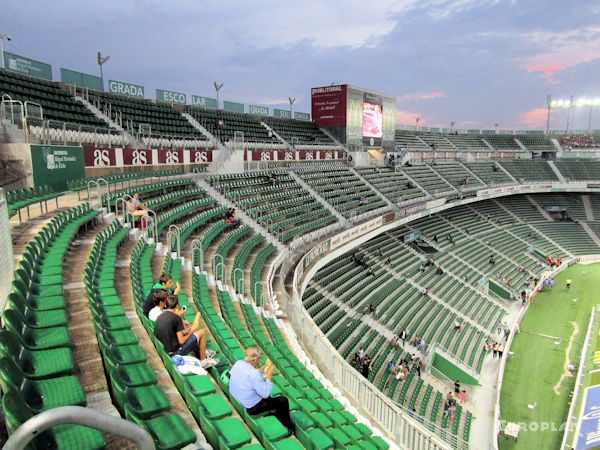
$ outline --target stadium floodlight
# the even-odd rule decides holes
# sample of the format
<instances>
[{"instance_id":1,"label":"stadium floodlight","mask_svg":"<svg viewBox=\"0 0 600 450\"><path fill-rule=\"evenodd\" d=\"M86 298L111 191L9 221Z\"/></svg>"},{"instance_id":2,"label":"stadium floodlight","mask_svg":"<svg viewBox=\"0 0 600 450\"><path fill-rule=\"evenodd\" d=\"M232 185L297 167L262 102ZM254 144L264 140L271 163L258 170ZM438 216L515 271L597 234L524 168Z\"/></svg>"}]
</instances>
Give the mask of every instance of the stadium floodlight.
<instances>
[{"instance_id":1,"label":"stadium floodlight","mask_svg":"<svg viewBox=\"0 0 600 450\"><path fill-rule=\"evenodd\" d=\"M547 134L549 131L549 127L550 109L557 108L567 109L567 119L566 132L569 133L570 123L570 112L573 107L578 108L585 107L589 107L588 123L587 132L590 133L591 129L592 111L594 107L600 106L600 98L591 98L583 97L575 99L573 95L568 99L564 99L552 100L550 95L548 98L548 107Z\"/></svg>"},{"instance_id":2,"label":"stadium floodlight","mask_svg":"<svg viewBox=\"0 0 600 450\"><path fill-rule=\"evenodd\" d=\"M97 62L100 68L101 82L103 92L104 90L103 67L103 65L110 59L109 55L102 56L102 54L99 50L97 53Z\"/></svg>"},{"instance_id":3,"label":"stadium floodlight","mask_svg":"<svg viewBox=\"0 0 600 450\"><path fill-rule=\"evenodd\" d=\"M2 33L0 33L0 68L5 69L4 58L3 40L11 41L12 40L12 36L8 34Z\"/></svg>"},{"instance_id":4,"label":"stadium floodlight","mask_svg":"<svg viewBox=\"0 0 600 450\"><path fill-rule=\"evenodd\" d=\"M224 84L223 83L219 83L215 81L213 83L216 93L217 107L217 111L219 108L219 92L221 88L222 88Z\"/></svg>"},{"instance_id":5,"label":"stadium floodlight","mask_svg":"<svg viewBox=\"0 0 600 450\"><path fill-rule=\"evenodd\" d=\"M289 102L290 106L290 118L293 118L292 113L292 106L295 102L296 100L296 98L294 98L288 97Z\"/></svg>"}]
</instances>

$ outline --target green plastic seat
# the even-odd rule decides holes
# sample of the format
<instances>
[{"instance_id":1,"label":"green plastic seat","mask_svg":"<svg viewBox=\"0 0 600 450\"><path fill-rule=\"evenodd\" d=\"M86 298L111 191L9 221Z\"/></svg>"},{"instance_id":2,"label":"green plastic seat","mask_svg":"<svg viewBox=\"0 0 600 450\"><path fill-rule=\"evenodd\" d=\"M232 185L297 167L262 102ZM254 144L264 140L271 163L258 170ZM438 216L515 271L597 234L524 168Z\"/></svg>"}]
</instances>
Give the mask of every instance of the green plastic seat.
<instances>
[{"instance_id":1,"label":"green plastic seat","mask_svg":"<svg viewBox=\"0 0 600 450\"><path fill-rule=\"evenodd\" d=\"M105 350L114 363L118 365L125 364L134 364L146 362L147 360L146 354L140 346L135 344L133 345L122 345L118 346L114 345L110 346Z\"/></svg>"},{"instance_id":2,"label":"green plastic seat","mask_svg":"<svg viewBox=\"0 0 600 450\"><path fill-rule=\"evenodd\" d=\"M185 376L184 379L186 384L186 388L195 396L203 396L217 392L215 387L210 380L208 376L196 375Z\"/></svg>"},{"instance_id":3,"label":"green plastic seat","mask_svg":"<svg viewBox=\"0 0 600 450\"><path fill-rule=\"evenodd\" d=\"M32 449L62 450L79 450L84 449L88 450L104 449L106 445L103 434L96 430L87 427L76 425L59 425L41 433L34 439L30 445ZM2 409L5 416L6 424L10 435L22 424L35 415L32 412L19 394L11 390L3 394L2 401Z\"/></svg>"},{"instance_id":4,"label":"green plastic seat","mask_svg":"<svg viewBox=\"0 0 600 450\"><path fill-rule=\"evenodd\" d=\"M330 449L334 447L334 442L321 430L317 428L313 428L307 432L310 442L312 450L325 450Z\"/></svg>"},{"instance_id":5,"label":"green plastic seat","mask_svg":"<svg viewBox=\"0 0 600 450\"><path fill-rule=\"evenodd\" d=\"M74 365L71 350L68 348L59 348L36 351L31 351L26 348L21 346L16 336L7 330L0 330L0 356L5 357L10 357L24 374L27 378L34 379L40 379L53 377L70 373L74 370Z\"/></svg>"},{"instance_id":6,"label":"green plastic seat","mask_svg":"<svg viewBox=\"0 0 600 450\"><path fill-rule=\"evenodd\" d=\"M304 449L304 447L298 443L299 442L291 438L286 438L273 443L272 444L273 449L278 450L300 450Z\"/></svg>"},{"instance_id":7,"label":"green plastic seat","mask_svg":"<svg viewBox=\"0 0 600 450\"><path fill-rule=\"evenodd\" d=\"M125 400L135 415L143 419L147 419L156 414L167 411L172 407L162 388L155 385L148 385L150 386L132 387L125 388Z\"/></svg>"},{"instance_id":8,"label":"green plastic seat","mask_svg":"<svg viewBox=\"0 0 600 450\"><path fill-rule=\"evenodd\" d=\"M70 346L70 339L67 327L63 326L44 328L30 328L24 323L21 316L13 310L4 310L3 319L5 328L15 334L22 345L30 350L39 350L62 347L66 347Z\"/></svg>"},{"instance_id":9,"label":"green plastic seat","mask_svg":"<svg viewBox=\"0 0 600 450\"><path fill-rule=\"evenodd\" d=\"M155 373L149 364L145 363L141 363L137 364L119 365L114 370L118 372L118 375L125 385L125 386L132 387L152 385L157 383L157 378Z\"/></svg>"},{"instance_id":10,"label":"green plastic seat","mask_svg":"<svg viewBox=\"0 0 600 450\"><path fill-rule=\"evenodd\" d=\"M179 415L173 413L154 417L144 420L139 417L126 405L125 413L127 419L133 421L147 430L154 440L157 450L174 450L179 449L195 442L197 438L193 430L183 420Z\"/></svg>"},{"instance_id":11,"label":"green plastic seat","mask_svg":"<svg viewBox=\"0 0 600 450\"><path fill-rule=\"evenodd\" d=\"M263 441L275 441L283 438L289 435L288 429L273 415L269 415L261 417L252 420L256 423L259 436L261 436Z\"/></svg>"},{"instance_id":12,"label":"green plastic seat","mask_svg":"<svg viewBox=\"0 0 600 450\"><path fill-rule=\"evenodd\" d=\"M240 420L232 417L233 418L225 418L214 422L215 427L219 436L219 441L223 443L224 446L231 449L236 449L248 443L252 440L251 436Z\"/></svg>"},{"instance_id":13,"label":"green plastic seat","mask_svg":"<svg viewBox=\"0 0 600 450\"><path fill-rule=\"evenodd\" d=\"M225 400L222 395L218 394L210 394L199 398L198 403L200 407L203 414L208 418L214 420L220 419L230 415L232 411L229 405Z\"/></svg>"},{"instance_id":14,"label":"green plastic seat","mask_svg":"<svg viewBox=\"0 0 600 450\"><path fill-rule=\"evenodd\" d=\"M31 411L36 414L49 409L61 406L68 406L72 405L85 406L86 404L85 394L81 385L76 376L68 376L48 379L46 380L29 380L25 376L19 369L11 358L0 358L0 383L4 392L6 392L12 389L20 393Z\"/></svg>"}]
</instances>

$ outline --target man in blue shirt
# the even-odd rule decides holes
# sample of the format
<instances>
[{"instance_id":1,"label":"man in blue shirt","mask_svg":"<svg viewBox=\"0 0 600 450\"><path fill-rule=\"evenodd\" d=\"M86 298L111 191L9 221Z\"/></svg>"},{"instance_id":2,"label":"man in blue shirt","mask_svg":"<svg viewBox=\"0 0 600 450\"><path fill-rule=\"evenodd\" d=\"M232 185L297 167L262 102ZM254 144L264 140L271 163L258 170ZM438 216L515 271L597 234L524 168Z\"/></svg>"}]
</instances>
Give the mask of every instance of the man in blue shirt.
<instances>
[{"instance_id":1,"label":"man in blue shirt","mask_svg":"<svg viewBox=\"0 0 600 450\"><path fill-rule=\"evenodd\" d=\"M245 350L244 359L236 362L230 370L229 390L232 396L246 408L249 414L256 415L266 411L273 411L277 419L293 434L293 425L290 418L288 400L285 396L270 397L272 386L271 380L273 375L274 368L269 359L264 366L257 369L261 357L261 353L259 349L255 347L250 347Z\"/></svg>"}]
</instances>

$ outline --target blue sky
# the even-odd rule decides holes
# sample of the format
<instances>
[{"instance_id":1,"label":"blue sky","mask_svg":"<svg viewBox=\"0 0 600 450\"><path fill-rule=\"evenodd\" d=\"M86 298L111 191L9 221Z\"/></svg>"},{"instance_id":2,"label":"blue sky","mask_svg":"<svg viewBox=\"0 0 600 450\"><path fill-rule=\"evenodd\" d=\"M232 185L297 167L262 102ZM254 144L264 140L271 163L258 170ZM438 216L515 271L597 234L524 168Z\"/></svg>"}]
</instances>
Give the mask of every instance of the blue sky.
<instances>
[{"instance_id":1,"label":"blue sky","mask_svg":"<svg viewBox=\"0 0 600 450\"><path fill-rule=\"evenodd\" d=\"M422 124L466 128L530 128L545 128L547 94L555 98L600 97L600 2L592 0L370 0L286 1L118 0L90 1L4 0L0 17L0 32L10 33L13 38L4 49L52 64L57 80L60 66L97 75L96 51L112 56L105 66L105 77L145 85L147 97L153 97L156 88L214 97L212 81L224 82L221 99L288 109L288 96L297 98L294 110L310 112L310 87L346 82L397 96L397 123L410 125L420 116ZM583 108L572 111L572 128L586 129L589 109ZM552 128L565 127L565 111L555 110L552 115ZM594 110L592 129L600 129L600 106Z\"/></svg>"}]
</instances>

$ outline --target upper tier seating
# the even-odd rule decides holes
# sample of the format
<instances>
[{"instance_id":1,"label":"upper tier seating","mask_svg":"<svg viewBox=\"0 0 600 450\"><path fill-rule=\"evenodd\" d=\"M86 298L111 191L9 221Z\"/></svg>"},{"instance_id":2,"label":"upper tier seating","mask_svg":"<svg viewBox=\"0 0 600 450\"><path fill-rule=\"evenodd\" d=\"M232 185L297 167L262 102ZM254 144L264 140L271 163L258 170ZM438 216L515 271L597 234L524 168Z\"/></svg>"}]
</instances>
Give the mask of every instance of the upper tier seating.
<instances>
[{"instance_id":1,"label":"upper tier seating","mask_svg":"<svg viewBox=\"0 0 600 450\"><path fill-rule=\"evenodd\" d=\"M485 144L482 140L482 136L478 135L466 134L447 134L443 135L460 151L479 152L491 151L490 147Z\"/></svg>"},{"instance_id":2,"label":"upper tier seating","mask_svg":"<svg viewBox=\"0 0 600 450\"><path fill-rule=\"evenodd\" d=\"M273 117L265 117L263 120L282 138L290 144L296 143L302 146L305 145L312 146L316 145L335 146L335 144L330 138L317 128L313 122Z\"/></svg>"},{"instance_id":3,"label":"upper tier seating","mask_svg":"<svg viewBox=\"0 0 600 450\"><path fill-rule=\"evenodd\" d=\"M92 129L96 127L110 129L109 125L99 119L83 105L75 100L55 83L49 81L16 74L12 72L0 69L0 97L4 94L8 94L13 100L26 101L37 103L43 107L43 118L54 122L50 122L48 126L61 128L64 122L71 124L70 129L77 129L76 124L90 127ZM33 117L28 120L30 125L40 125L39 121L34 118L38 116L37 108L32 107Z\"/></svg>"},{"instance_id":4,"label":"upper tier seating","mask_svg":"<svg viewBox=\"0 0 600 450\"><path fill-rule=\"evenodd\" d=\"M596 181L600 180L600 161L589 159L557 159L554 163L566 180L579 181Z\"/></svg>"},{"instance_id":5,"label":"upper tier seating","mask_svg":"<svg viewBox=\"0 0 600 450\"><path fill-rule=\"evenodd\" d=\"M430 149L434 149L437 151L456 151L456 148L448 140L445 136L440 133L418 132L418 136L429 145Z\"/></svg>"},{"instance_id":6,"label":"upper tier seating","mask_svg":"<svg viewBox=\"0 0 600 450\"><path fill-rule=\"evenodd\" d=\"M514 182L494 161L487 161L485 162L476 162L466 163L466 166L474 173L486 183L491 186L494 185L509 184Z\"/></svg>"},{"instance_id":7,"label":"upper tier seating","mask_svg":"<svg viewBox=\"0 0 600 450\"><path fill-rule=\"evenodd\" d=\"M516 151L522 151L522 149L515 140L513 135L485 135L481 137L496 150L503 151L509 150Z\"/></svg>"},{"instance_id":8,"label":"upper tier seating","mask_svg":"<svg viewBox=\"0 0 600 450\"><path fill-rule=\"evenodd\" d=\"M395 145L403 149L410 150L418 150L427 151L431 149L428 145L418 138L415 132L402 130L395 130Z\"/></svg>"},{"instance_id":9,"label":"upper tier seating","mask_svg":"<svg viewBox=\"0 0 600 450\"><path fill-rule=\"evenodd\" d=\"M438 161L433 168L437 173L441 175L454 186L459 189L464 191L467 190L480 189L486 187L477 178L473 177L471 173L459 162L455 161Z\"/></svg>"},{"instance_id":10,"label":"upper tier seating","mask_svg":"<svg viewBox=\"0 0 600 450\"><path fill-rule=\"evenodd\" d=\"M533 181L559 181L558 178L548 163L542 160L515 160L513 161L500 161L500 163L516 180Z\"/></svg>"},{"instance_id":11,"label":"upper tier seating","mask_svg":"<svg viewBox=\"0 0 600 450\"><path fill-rule=\"evenodd\" d=\"M346 167L339 165L315 165L314 168L305 168L297 170L296 173L313 189L345 217L348 218L359 215L386 206L385 202L361 180Z\"/></svg>"},{"instance_id":12,"label":"upper tier seating","mask_svg":"<svg viewBox=\"0 0 600 450\"><path fill-rule=\"evenodd\" d=\"M366 167L364 168L356 168L356 171L380 192L386 196L391 201L395 203L408 203L426 197L425 193L417 187L412 185L409 187L409 180L403 175L401 171L396 171L392 168L388 167Z\"/></svg>"},{"instance_id":13,"label":"upper tier seating","mask_svg":"<svg viewBox=\"0 0 600 450\"><path fill-rule=\"evenodd\" d=\"M452 192L453 189L449 182L445 180L428 165L415 163L410 166L403 166L403 171L417 182L422 187L430 193L434 195L442 195L448 192Z\"/></svg>"},{"instance_id":14,"label":"upper tier seating","mask_svg":"<svg viewBox=\"0 0 600 450\"><path fill-rule=\"evenodd\" d=\"M553 152L557 150L552 143L549 138L543 135L516 135L515 138L520 142L527 147L528 150L534 152L546 151Z\"/></svg>"},{"instance_id":15,"label":"upper tier seating","mask_svg":"<svg viewBox=\"0 0 600 450\"><path fill-rule=\"evenodd\" d=\"M208 181L251 215L262 225L277 236L284 243L301 234L305 234L336 222L336 218L318 202L284 170L271 171L224 175L209 177ZM277 179L274 183L269 181L270 174L274 174Z\"/></svg>"},{"instance_id":16,"label":"upper tier seating","mask_svg":"<svg viewBox=\"0 0 600 450\"><path fill-rule=\"evenodd\" d=\"M90 91L90 103L96 101L103 105L110 104L110 108L113 114L118 111L122 116L122 127L134 134L140 132L144 136L158 138L176 138L186 140L203 141L207 139L201 132L197 130L180 114L173 109L171 105L145 99L140 99L95 91ZM142 133L143 126L149 126L150 130L146 129ZM128 128L128 122L134 126Z\"/></svg>"},{"instance_id":17,"label":"upper tier seating","mask_svg":"<svg viewBox=\"0 0 600 450\"><path fill-rule=\"evenodd\" d=\"M283 146L274 136L269 137L269 133L265 127L261 125L260 121L253 116L247 114L228 111L189 107L188 112L197 122L207 130L216 138L224 144L234 140L235 132L243 132L244 136L244 142L249 143L266 143L277 144Z\"/></svg>"}]
</instances>

